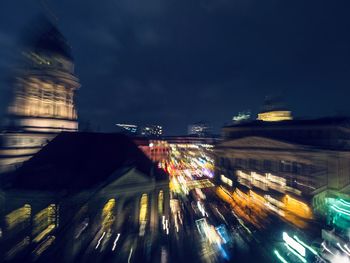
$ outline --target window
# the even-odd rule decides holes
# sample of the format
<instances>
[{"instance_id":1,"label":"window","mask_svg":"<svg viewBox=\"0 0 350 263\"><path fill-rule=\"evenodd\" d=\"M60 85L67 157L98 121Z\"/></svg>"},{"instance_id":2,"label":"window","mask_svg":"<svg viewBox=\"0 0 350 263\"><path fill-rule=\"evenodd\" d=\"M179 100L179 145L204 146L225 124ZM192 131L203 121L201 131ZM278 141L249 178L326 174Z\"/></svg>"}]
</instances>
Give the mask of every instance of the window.
<instances>
[{"instance_id":1,"label":"window","mask_svg":"<svg viewBox=\"0 0 350 263\"><path fill-rule=\"evenodd\" d=\"M226 184L230 186L234 185L233 184L232 180L226 177L222 174L221 175L221 181Z\"/></svg>"},{"instance_id":2,"label":"window","mask_svg":"<svg viewBox=\"0 0 350 263\"><path fill-rule=\"evenodd\" d=\"M164 195L162 190L160 190L158 196L158 212L161 216L163 214L164 206Z\"/></svg>"},{"instance_id":3,"label":"window","mask_svg":"<svg viewBox=\"0 0 350 263\"><path fill-rule=\"evenodd\" d=\"M272 162L269 160L264 160L263 163L263 169L267 171L271 171L272 169Z\"/></svg>"},{"instance_id":4,"label":"window","mask_svg":"<svg viewBox=\"0 0 350 263\"><path fill-rule=\"evenodd\" d=\"M300 164L301 163L293 162L292 167L292 172L295 174L301 174L302 172L302 165Z\"/></svg>"},{"instance_id":5,"label":"window","mask_svg":"<svg viewBox=\"0 0 350 263\"><path fill-rule=\"evenodd\" d=\"M140 223L147 221L147 217L148 201L148 196L147 194L143 194L140 200L140 206L139 219Z\"/></svg>"},{"instance_id":6,"label":"window","mask_svg":"<svg viewBox=\"0 0 350 263\"><path fill-rule=\"evenodd\" d=\"M257 167L257 160L253 159L249 159L249 168L254 169L258 168Z\"/></svg>"},{"instance_id":7,"label":"window","mask_svg":"<svg viewBox=\"0 0 350 263\"><path fill-rule=\"evenodd\" d=\"M285 172L292 172L292 163L289 161L281 161L280 164L280 171Z\"/></svg>"}]
</instances>

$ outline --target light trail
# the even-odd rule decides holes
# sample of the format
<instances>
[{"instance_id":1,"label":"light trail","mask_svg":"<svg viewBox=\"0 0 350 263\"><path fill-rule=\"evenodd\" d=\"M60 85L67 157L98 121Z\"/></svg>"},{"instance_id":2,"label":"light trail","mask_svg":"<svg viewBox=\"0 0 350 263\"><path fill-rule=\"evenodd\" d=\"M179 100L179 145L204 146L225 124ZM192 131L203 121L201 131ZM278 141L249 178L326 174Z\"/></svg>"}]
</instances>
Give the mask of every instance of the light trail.
<instances>
[{"instance_id":1,"label":"light trail","mask_svg":"<svg viewBox=\"0 0 350 263\"><path fill-rule=\"evenodd\" d=\"M344 246L347 251L350 252L350 250L348 246L347 245L346 243Z\"/></svg>"},{"instance_id":2,"label":"light trail","mask_svg":"<svg viewBox=\"0 0 350 263\"><path fill-rule=\"evenodd\" d=\"M344 205L348 207L350 207L350 203L345 201L346 200L340 199L339 201Z\"/></svg>"},{"instance_id":3,"label":"light trail","mask_svg":"<svg viewBox=\"0 0 350 263\"><path fill-rule=\"evenodd\" d=\"M324 243L322 242L321 244L324 249L328 252L333 255L335 255L332 251L328 249Z\"/></svg>"},{"instance_id":4,"label":"light trail","mask_svg":"<svg viewBox=\"0 0 350 263\"><path fill-rule=\"evenodd\" d=\"M274 250L274 252L277 257L280 261L284 263L288 263L288 261L287 261L281 256L277 250Z\"/></svg>"},{"instance_id":5,"label":"light trail","mask_svg":"<svg viewBox=\"0 0 350 263\"><path fill-rule=\"evenodd\" d=\"M287 248L287 249L300 259L303 263L307 263L307 262L304 257L303 257L293 249L286 243L284 244Z\"/></svg>"},{"instance_id":6,"label":"light trail","mask_svg":"<svg viewBox=\"0 0 350 263\"><path fill-rule=\"evenodd\" d=\"M133 252L133 248L131 248L130 251L128 258L128 263L130 263L131 257Z\"/></svg>"},{"instance_id":7,"label":"light trail","mask_svg":"<svg viewBox=\"0 0 350 263\"><path fill-rule=\"evenodd\" d=\"M120 235L120 234L119 232L113 244L112 252L113 251L114 251L116 247L116 245L119 239Z\"/></svg>"},{"instance_id":8,"label":"light trail","mask_svg":"<svg viewBox=\"0 0 350 263\"><path fill-rule=\"evenodd\" d=\"M102 235L98 241L98 242L95 248L96 250L98 248L100 244L106 233L107 232L105 232L104 231Z\"/></svg>"},{"instance_id":9,"label":"light trail","mask_svg":"<svg viewBox=\"0 0 350 263\"><path fill-rule=\"evenodd\" d=\"M350 253L345 250L340 244L341 243L337 243L337 245L343 252L349 256L350 256Z\"/></svg>"},{"instance_id":10,"label":"light trail","mask_svg":"<svg viewBox=\"0 0 350 263\"><path fill-rule=\"evenodd\" d=\"M311 251L314 255L318 255L318 253L311 247L306 244L302 241L296 236L293 237L302 245Z\"/></svg>"}]
</instances>

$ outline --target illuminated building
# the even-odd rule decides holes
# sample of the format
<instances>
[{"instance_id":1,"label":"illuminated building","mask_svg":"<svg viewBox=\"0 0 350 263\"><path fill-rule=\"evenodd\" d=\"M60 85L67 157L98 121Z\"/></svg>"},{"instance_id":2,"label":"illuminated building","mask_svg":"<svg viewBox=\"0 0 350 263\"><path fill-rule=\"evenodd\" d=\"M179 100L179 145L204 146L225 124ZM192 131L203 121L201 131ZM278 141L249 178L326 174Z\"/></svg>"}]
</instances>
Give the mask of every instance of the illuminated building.
<instances>
[{"instance_id":1,"label":"illuminated building","mask_svg":"<svg viewBox=\"0 0 350 263\"><path fill-rule=\"evenodd\" d=\"M124 132L131 135L136 135L138 132L138 126L133 124L117 124L115 125L119 127L120 129L121 127L121 132Z\"/></svg>"},{"instance_id":2,"label":"illuminated building","mask_svg":"<svg viewBox=\"0 0 350 263\"><path fill-rule=\"evenodd\" d=\"M275 193L284 198L277 198L278 202L284 203L284 209L296 211L300 217L309 218L313 216L308 207L312 202L313 208L320 206L327 195L342 194L346 196L350 194L350 168L349 164L350 158L350 134L349 130L350 120L346 118L325 118L310 120L295 120L276 122L267 122L255 121L223 127L223 140L215 146L214 152L215 158L215 173L216 181L221 185L229 189L232 181L232 189L238 185L243 185L251 189L260 189L268 195ZM306 205L300 205L299 201Z\"/></svg>"},{"instance_id":3,"label":"illuminated building","mask_svg":"<svg viewBox=\"0 0 350 263\"><path fill-rule=\"evenodd\" d=\"M199 123L195 123L188 126L188 135L195 135L201 137L208 136L210 133L210 129L209 125L203 122L197 122Z\"/></svg>"},{"instance_id":4,"label":"illuminated building","mask_svg":"<svg viewBox=\"0 0 350 263\"><path fill-rule=\"evenodd\" d=\"M140 149L144 152L149 159L156 163L161 162L168 159L169 157L170 151L170 147L167 141L159 139L159 140L154 139L140 138L135 138L133 141L137 144Z\"/></svg>"},{"instance_id":5,"label":"illuminated building","mask_svg":"<svg viewBox=\"0 0 350 263\"><path fill-rule=\"evenodd\" d=\"M251 116L251 112L249 111L245 111L243 112L239 112L237 115L233 116L232 121L236 123L244 121L248 121L249 120Z\"/></svg>"},{"instance_id":6,"label":"illuminated building","mask_svg":"<svg viewBox=\"0 0 350 263\"><path fill-rule=\"evenodd\" d=\"M333 193L327 193L324 198L318 198L322 201L321 204L315 204L320 213L326 214L327 218L327 224L331 226L339 233L332 233L335 234L339 234L347 239L347 233L350 226L350 203L347 195L347 201L343 199L337 195Z\"/></svg>"},{"instance_id":7,"label":"illuminated building","mask_svg":"<svg viewBox=\"0 0 350 263\"><path fill-rule=\"evenodd\" d=\"M220 179L224 184L228 184L227 185L232 187L233 185L233 184L232 180L223 175L222 176L221 174Z\"/></svg>"},{"instance_id":8,"label":"illuminated building","mask_svg":"<svg viewBox=\"0 0 350 263\"><path fill-rule=\"evenodd\" d=\"M170 208L169 179L167 175L146 157L128 136L120 134L86 133L80 133L62 132L52 140L16 171L11 190L0 191L0 227L4 236L1 251L8 253L9 257L17 262L16 256L23 249L29 249L43 253L43 244L47 242L60 233L64 236L61 249L67 253L58 254L59 262L68 262L72 254L77 252L77 246L80 242L79 237L84 234L84 239L93 240L96 233L91 227L99 231L97 235L101 238L101 243L94 243L95 249L102 249L104 241L108 238L117 238L115 231L121 229L131 231L139 229L140 235L146 235L150 238L156 237L159 232L163 233L161 226L163 217L168 221ZM82 234L82 226L90 228ZM112 233L116 236L111 237Z\"/></svg>"},{"instance_id":9,"label":"illuminated building","mask_svg":"<svg viewBox=\"0 0 350 263\"><path fill-rule=\"evenodd\" d=\"M257 119L263 121L271 121L269 122L278 121L282 121L291 120L293 119L290 111L269 111L271 112L267 112L259 113Z\"/></svg>"},{"instance_id":10,"label":"illuminated building","mask_svg":"<svg viewBox=\"0 0 350 263\"><path fill-rule=\"evenodd\" d=\"M188 163L189 167L195 170L202 170L208 177L212 177L211 171L212 169L213 161L212 159L213 147L216 141L216 138L210 137L184 136L170 136L163 138L168 142L170 149L170 153L175 159L182 160Z\"/></svg>"},{"instance_id":11,"label":"illuminated building","mask_svg":"<svg viewBox=\"0 0 350 263\"><path fill-rule=\"evenodd\" d=\"M163 135L163 127L159 125L145 125L144 127L143 125L140 131L140 135L146 137L159 137Z\"/></svg>"},{"instance_id":12,"label":"illuminated building","mask_svg":"<svg viewBox=\"0 0 350 263\"><path fill-rule=\"evenodd\" d=\"M8 117L6 121L6 130L1 134L0 145L0 172L6 172L20 166L22 162L28 159L44 145L62 131L78 131L77 112L74 104L76 91L80 86L79 81L75 75L73 60L70 52L70 48L65 39L55 26L45 20L40 22L40 29L27 39L22 54L22 61L15 74L13 84L14 96L12 102L8 108Z\"/></svg>"},{"instance_id":13,"label":"illuminated building","mask_svg":"<svg viewBox=\"0 0 350 263\"><path fill-rule=\"evenodd\" d=\"M257 120L269 122L287 121L293 119L291 112L284 107L283 103L281 103L280 98L267 97L265 100L262 112L261 111L258 115Z\"/></svg>"}]
</instances>

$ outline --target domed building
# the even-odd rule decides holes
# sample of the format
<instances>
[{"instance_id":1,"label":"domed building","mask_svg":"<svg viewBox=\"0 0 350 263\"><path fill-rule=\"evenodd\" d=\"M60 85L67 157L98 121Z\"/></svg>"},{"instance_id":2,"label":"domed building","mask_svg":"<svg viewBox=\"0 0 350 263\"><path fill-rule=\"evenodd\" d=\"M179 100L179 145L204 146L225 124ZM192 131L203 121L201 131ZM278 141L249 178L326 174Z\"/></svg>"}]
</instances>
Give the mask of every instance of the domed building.
<instances>
[{"instance_id":1,"label":"domed building","mask_svg":"<svg viewBox=\"0 0 350 263\"><path fill-rule=\"evenodd\" d=\"M6 130L1 134L0 145L0 172L5 172L13 170L27 160L58 134L62 131L69 131L73 132L78 130L77 110L75 104L75 95L80 86L79 81L74 72L74 63L71 53L71 49L66 40L56 27L56 26L46 20L40 20L40 27L25 40L20 65L15 74L12 82L14 93L13 99L8 109L8 116L6 122Z\"/></svg>"},{"instance_id":2,"label":"domed building","mask_svg":"<svg viewBox=\"0 0 350 263\"><path fill-rule=\"evenodd\" d=\"M262 111L258 114L257 120L268 122L275 122L293 120L292 112L288 110L284 105L281 98L277 96L278 97L272 97L268 96L265 100Z\"/></svg>"}]
</instances>

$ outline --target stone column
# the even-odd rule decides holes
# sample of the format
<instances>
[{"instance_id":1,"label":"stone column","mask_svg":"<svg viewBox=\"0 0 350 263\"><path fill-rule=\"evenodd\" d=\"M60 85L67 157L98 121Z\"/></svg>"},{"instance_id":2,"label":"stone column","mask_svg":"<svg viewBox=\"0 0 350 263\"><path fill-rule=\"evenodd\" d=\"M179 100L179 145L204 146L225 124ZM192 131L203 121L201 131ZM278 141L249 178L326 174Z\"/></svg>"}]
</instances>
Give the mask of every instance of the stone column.
<instances>
[{"instance_id":1,"label":"stone column","mask_svg":"<svg viewBox=\"0 0 350 263\"><path fill-rule=\"evenodd\" d=\"M116 199L116 221L115 226L116 224L116 230L117 232L121 230L120 229L125 219L125 216L123 212L123 207L125 202L125 198L124 197L120 197Z\"/></svg>"},{"instance_id":2,"label":"stone column","mask_svg":"<svg viewBox=\"0 0 350 263\"><path fill-rule=\"evenodd\" d=\"M140 195L136 195L135 198L134 203L135 203L134 220L134 227L135 225L137 229L139 226L139 220L140 206L140 202L142 195L142 194Z\"/></svg>"},{"instance_id":3,"label":"stone column","mask_svg":"<svg viewBox=\"0 0 350 263\"><path fill-rule=\"evenodd\" d=\"M159 222L158 213L158 192L159 191L155 190L154 191L150 193L150 205L148 209L150 221L150 231L153 233L157 231L158 227L158 220Z\"/></svg>"},{"instance_id":4,"label":"stone column","mask_svg":"<svg viewBox=\"0 0 350 263\"><path fill-rule=\"evenodd\" d=\"M163 189L163 194L164 198L163 196L164 204L164 215L167 217L169 217L170 211L170 194L168 186L167 188Z\"/></svg>"}]
</instances>

